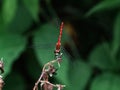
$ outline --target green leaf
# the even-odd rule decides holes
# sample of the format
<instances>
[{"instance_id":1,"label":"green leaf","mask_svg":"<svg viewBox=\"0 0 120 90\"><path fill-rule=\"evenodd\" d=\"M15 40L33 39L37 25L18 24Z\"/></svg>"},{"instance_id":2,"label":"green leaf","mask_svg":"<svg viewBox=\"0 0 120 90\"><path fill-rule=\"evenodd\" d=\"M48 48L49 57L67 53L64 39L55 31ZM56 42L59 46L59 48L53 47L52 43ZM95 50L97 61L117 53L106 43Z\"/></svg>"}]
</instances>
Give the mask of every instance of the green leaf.
<instances>
[{"instance_id":1,"label":"green leaf","mask_svg":"<svg viewBox=\"0 0 120 90\"><path fill-rule=\"evenodd\" d=\"M71 65L70 63L69 76L69 82L70 82L69 86L66 86L70 88L67 90L84 90L87 84L89 79L90 79L90 77L92 74L92 68L87 64L79 60L80 61L72 61Z\"/></svg>"},{"instance_id":2,"label":"green leaf","mask_svg":"<svg viewBox=\"0 0 120 90\"><path fill-rule=\"evenodd\" d=\"M36 54L38 58L39 62L42 66L48 62L54 59L54 50L56 43L58 39L59 33L59 29L56 29L58 28L50 23L43 25L35 34L34 40L33 41L36 48L35 49ZM68 65L68 60L66 56L65 55L64 53L63 56L63 63L62 61L61 66L59 70L58 71L58 76L57 74L58 79L64 83L67 83L67 77L66 73L67 75ZM67 38L63 38L66 37L64 33L64 29L63 32L62 41L63 41Z\"/></svg>"},{"instance_id":3,"label":"green leaf","mask_svg":"<svg viewBox=\"0 0 120 90\"><path fill-rule=\"evenodd\" d=\"M117 16L114 23L114 29L113 42L113 49L112 53L116 56L117 53L120 47L120 11L117 15Z\"/></svg>"},{"instance_id":4,"label":"green leaf","mask_svg":"<svg viewBox=\"0 0 120 90\"><path fill-rule=\"evenodd\" d=\"M86 15L87 17L95 13L107 10L112 10L118 8L120 8L120 0L105 0L103 1L102 1L96 5L90 10L88 11Z\"/></svg>"},{"instance_id":5,"label":"green leaf","mask_svg":"<svg viewBox=\"0 0 120 90\"><path fill-rule=\"evenodd\" d=\"M19 0L5 0L3 1L2 14L4 23L6 24L10 23L13 19L16 13L17 8L17 4L18 2L17 1Z\"/></svg>"},{"instance_id":6,"label":"green leaf","mask_svg":"<svg viewBox=\"0 0 120 90\"><path fill-rule=\"evenodd\" d=\"M119 75L117 75L109 73L105 73L103 74L98 76L94 79L92 84L90 90L120 90L120 79Z\"/></svg>"},{"instance_id":7,"label":"green leaf","mask_svg":"<svg viewBox=\"0 0 120 90\"><path fill-rule=\"evenodd\" d=\"M19 5L17 12L12 22L11 23L8 27L7 31L10 32L15 33L19 34L17 33L22 33L29 29L30 27L31 24L32 26L32 18L28 11L27 10L23 5Z\"/></svg>"},{"instance_id":8,"label":"green leaf","mask_svg":"<svg viewBox=\"0 0 120 90\"><path fill-rule=\"evenodd\" d=\"M0 32L4 30L5 27L2 15L1 11L0 13Z\"/></svg>"},{"instance_id":9,"label":"green leaf","mask_svg":"<svg viewBox=\"0 0 120 90\"><path fill-rule=\"evenodd\" d=\"M31 78L32 79L37 80L38 78L41 73L41 71L40 73L41 68L39 64L38 60L36 60L36 56L34 52L33 53L33 49L29 49L28 54L27 53L28 57L26 61L25 59L26 67L27 71L29 75Z\"/></svg>"},{"instance_id":10,"label":"green leaf","mask_svg":"<svg viewBox=\"0 0 120 90\"><path fill-rule=\"evenodd\" d=\"M117 61L117 66L119 67L117 67L119 71L120 69L120 48L119 50L116 57Z\"/></svg>"},{"instance_id":11,"label":"green leaf","mask_svg":"<svg viewBox=\"0 0 120 90\"><path fill-rule=\"evenodd\" d=\"M101 69L114 69L115 67L115 62L116 62L111 53L111 51L109 47L108 43L103 43L99 45L91 52L91 53L89 57L89 60L90 64Z\"/></svg>"},{"instance_id":12,"label":"green leaf","mask_svg":"<svg viewBox=\"0 0 120 90\"><path fill-rule=\"evenodd\" d=\"M20 74L21 73L15 72L13 72L8 75L7 76L5 79L5 83L4 90L9 90L7 89L12 90L26 90L25 80L24 79Z\"/></svg>"},{"instance_id":13,"label":"green leaf","mask_svg":"<svg viewBox=\"0 0 120 90\"><path fill-rule=\"evenodd\" d=\"M4 76L5 76L10 72L11 68L12 65L14 61L18 58L21 53L25 48L26 44L26 42L25 38L24 38L19 35L8 33L0 33L0 57L3 57L5 65L3 66L5 66L4 69L5 71Z\"/></svg>"},{"instance_id":14,"label":"green leaf","mask_svg":"<svg viewBox=\"0 0 120 90\"><path fill-rule=\"evenodd\" d=\"M39 0L23 0L24 4L28 10L35 21L39 20L38 19L39 9Z\"/></svg>"}]
</instances>

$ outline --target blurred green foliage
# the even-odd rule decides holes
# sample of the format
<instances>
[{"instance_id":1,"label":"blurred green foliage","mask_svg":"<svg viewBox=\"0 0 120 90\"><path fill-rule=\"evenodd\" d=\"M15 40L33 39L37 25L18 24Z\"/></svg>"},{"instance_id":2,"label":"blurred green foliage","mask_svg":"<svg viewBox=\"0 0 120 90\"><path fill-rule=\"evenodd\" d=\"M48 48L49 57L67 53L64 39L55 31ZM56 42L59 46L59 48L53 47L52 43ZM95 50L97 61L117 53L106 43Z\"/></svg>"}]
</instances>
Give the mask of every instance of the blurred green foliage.
<instances>
[{"instance_id":1,"label":"blurred green foliage","mask_svg":"<svg viewBox=\"0 0 120 90\"><path fill-rule=\"evenodd\" d=\"M63 32L62 43L62 47L66 49L63 51L63 60L61 64L61 68L57 71L57 75L55 75L53 79L49 80L54 83L61 83L66 85L65 90L120 90L120 0L76 0L78 1L70 0L65 0L67 1L61 0L0 0L0 57L4 57L4 67L5 71L4 76L5 85L3 89L6 90L28 90L32 89L41 72L43 65L49 61L54 59L54 49L59 33L59 22L64 21L65 27Z\"/></svg>"}]
</instances>

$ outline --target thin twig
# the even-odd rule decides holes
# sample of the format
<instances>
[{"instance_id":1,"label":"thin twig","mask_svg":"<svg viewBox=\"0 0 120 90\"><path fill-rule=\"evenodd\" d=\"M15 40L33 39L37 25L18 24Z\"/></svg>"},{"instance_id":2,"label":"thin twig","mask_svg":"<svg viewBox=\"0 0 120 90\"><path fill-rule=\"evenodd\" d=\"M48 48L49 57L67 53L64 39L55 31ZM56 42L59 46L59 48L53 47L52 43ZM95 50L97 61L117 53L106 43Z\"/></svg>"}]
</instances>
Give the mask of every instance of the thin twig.
<instances>
[{"instance_id":1,"label":"thin twig","mask_svg":"<svg viewBox=\"0 0 120 90\"><path fill-rule=\"evenodd\" d=\"M3 58L1 58L0 63L0 68L1 74L4 73L4 64L3 66L4 62L3 64ZM2 90L2 89L4 85L4 81L3 80L2 75L0 75L0 90Z\"/></svg>"},{"instance_id":2,"label":"thin twig","mask_svg":"<svg viewBox=\"0 0 120 90\"><path fill-rule=\"evenodd\" d=\"M53 84L51 83L47 80L42 80L44 75L48 72L48 67L54 64L55 63L59 62L59 59L55 60L53 60L45 64L42 70L42 72L39 78L35 84L35 85L33 89L34 90L38 90L38 84L40 83L44 84L48 84L52 86L53 87L57 87L57 89L59 85L62 87L65 87L65 85L63 85L57 84Z\"/></svg>"}]
</instances>

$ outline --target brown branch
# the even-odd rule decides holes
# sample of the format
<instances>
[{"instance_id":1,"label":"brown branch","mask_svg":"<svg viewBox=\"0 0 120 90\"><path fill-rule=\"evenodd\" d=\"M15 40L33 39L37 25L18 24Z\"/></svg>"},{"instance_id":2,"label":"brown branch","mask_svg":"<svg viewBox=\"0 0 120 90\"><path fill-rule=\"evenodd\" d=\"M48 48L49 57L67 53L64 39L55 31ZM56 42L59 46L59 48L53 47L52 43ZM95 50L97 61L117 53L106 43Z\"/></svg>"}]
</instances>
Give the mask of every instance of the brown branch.
<instances>
[{"instance_id":1,"label":"brown branch","mask_svg":"<svg viewBox=\"0 0 120 90\"><path fill-rule=\"evenodd\" d=\"M4 82L1 76L0 78L0 90L2 90L3 86L4 86Z\"/></svg>"},{"instance_id":2,"label":"brown branch","mask_svg":"<svg viewBox=\"0 0 120 90\"><path fill-rule=\"evenodd\" d=\"M49 77L52 77L52 74L57 71L55 69L54 65L55 63L60 63L61 60L61 56L62 54L60 54L60 56L58 56L56 60L53 60L45 64L42 70L42 72L38 80L37 80L37 82L35 83L33 90L38 90L38 85L39 85L39 83L41 84L41 89L43 85L44 90L53 90L53 87L59 88L58 90L61 90L63 87L65 87L65 85L60 85L60 84L53 84L48 81L48 79ZM62 88L60 89L60 88ZM59 64L58 65L59 65Z\"/></svg>"},{"instance_id":3,"label":"brown branch","mask_svg":"<svg viewBox=\"0 0 120 90\"><path fill-rule=\"evenodd\" d=\"M4 73L4 67L3 62L3 58L1 58L0 63L0 68L1 74ZM0 90L2 90L3 86L4 86L4 82L2 78L2 75L0 75Z\"/></svg>"}]
</instances>

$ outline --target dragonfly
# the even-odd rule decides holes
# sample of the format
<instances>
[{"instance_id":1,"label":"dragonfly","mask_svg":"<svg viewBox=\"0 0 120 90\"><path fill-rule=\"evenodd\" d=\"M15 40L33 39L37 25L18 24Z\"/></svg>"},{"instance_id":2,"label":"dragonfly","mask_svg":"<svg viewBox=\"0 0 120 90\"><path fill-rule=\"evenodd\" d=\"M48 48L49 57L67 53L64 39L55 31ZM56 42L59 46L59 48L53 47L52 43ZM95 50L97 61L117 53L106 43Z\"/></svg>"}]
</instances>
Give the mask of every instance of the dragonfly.
<instances>
[{"instance_id":1,"label":"dragonfly","mask_svg":"<svg viewBox=\"0 0 120 90\"><path fill-rule=\"evenodd\" d=\"M55 54L55 55L60 53L61 47L61 40L63 27L64 23L62 22L60 26L60 31L57 43L56 42L56 47L54 52Z\"/></svg>"},{"instance_id":2,"label":"dragonfly","mask_svg":"<svg viewBox=\"0 0 120 90\"><path fill-rule=\"evenodd\" d=\"M43 48L41 49L46 48L44 49L53 48L51 47L55 46L55 50L53 50L53 51L55 55L56 57L56 55L60 55L62 50L62 52L66 52L65 48L61 45L62 34L64 25L64 22L61 22L60 26L58 39L55 45L55 43L52 43L52 40L51 43L48 43L44 44L40 43L40 44L36 46L37 45L29 46L27 47L30 48Z\"/></svg>"},{"instance_id":3,"label":"dragonfly","mask_svg":"<svg viewBox=\"0 0 120 90\"><path fill-rule=\"evenodd\" d=\"M59 30L58 34L59 33L56 44L54 41L50 40L47 42L43 42L42 44L41 40L39 41L40 40L35 41L30 45L27 46L27 48L38 49L42 51L43 50L44 52L45 49L50 50L48 49L53 49L53 52L55 56L56 58L56 56L61 54L61 52L65 53L66 55L67 56L71 58L75 57L79 57L79 54L77 48L75 48L75 45L73 41L71 40L70 42L73 46L73 48L70 47L72 46L68 45L70 44L66 42L65 44L64 42L64 45L61 44L63 31L64 25L64 24L65 23L61 22ZM51 50L50 52L52 53Z\"/></svg>"}]
</instances>

